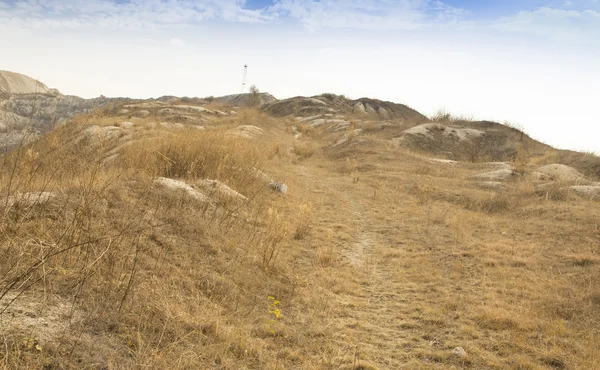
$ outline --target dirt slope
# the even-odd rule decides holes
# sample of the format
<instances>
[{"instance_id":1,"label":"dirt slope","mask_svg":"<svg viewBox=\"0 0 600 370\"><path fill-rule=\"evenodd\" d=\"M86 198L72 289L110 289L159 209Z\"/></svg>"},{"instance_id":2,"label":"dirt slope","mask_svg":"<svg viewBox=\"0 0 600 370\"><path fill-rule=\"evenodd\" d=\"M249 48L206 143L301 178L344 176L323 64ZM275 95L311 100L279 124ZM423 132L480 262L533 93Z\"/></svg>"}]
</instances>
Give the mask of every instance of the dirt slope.
<instances>
[{"instance_id":1,"label":"dirt slope","mask_svg":"<svg viewBox=\"0 0 600 370\"><path fill-rule=\"evenodd\" d=\"M37 94L60 95L57 90L48 88L46 85L32 78L22 74L0 70L0 95L7 94Z\"/></svg>"},{"instance_id":2,"label":"dirt slope","mask_svg":"<svg viewBox=\"0 0 600 370\"><path fill-rule=\"evenodd\" d=\"M257 109L223 111L187 100L129 102L76 119L18 151L3 155L0 182L0 331L0 368L178 369L594 369L598 363L600 328L597 318L600 311L600 211L598 193L580 190L600 187L593 177L554 162L554 152L531 153L531 157L500 162L449 160L393 141L404 132L428 140L470 140L497 126L475 123L423 123L402 118L386 119L372 113L323 113L305 118L297 113L305 104L298 100L290 117L271 116ZM338 96L339 103L325 103L326 95L305 106L352 106Z\"/></svg>"}]
</instances>

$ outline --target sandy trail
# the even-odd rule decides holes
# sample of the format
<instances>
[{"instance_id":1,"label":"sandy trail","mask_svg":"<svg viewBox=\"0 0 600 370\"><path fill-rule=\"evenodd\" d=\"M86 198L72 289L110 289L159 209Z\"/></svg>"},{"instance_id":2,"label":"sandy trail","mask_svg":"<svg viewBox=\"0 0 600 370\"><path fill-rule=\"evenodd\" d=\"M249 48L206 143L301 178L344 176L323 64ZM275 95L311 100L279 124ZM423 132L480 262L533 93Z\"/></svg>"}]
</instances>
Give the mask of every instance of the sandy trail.
<instances>
[{"instance_id":1,"label":"sandy trail","mask_svg":"<svg viewBox=\"0 0 600 370\"><path fill-rule=\"evenodd\" d=\"M362 357L361 366L369 363L376 368L385 369L399 368L405 361L403 344L410 334L406 329L403 313L407 311L409 300L402 297L402 292L398 290L402 279L399 266L389 261L386 253L390 248L390 241L376 231L394 227L377 218L368 194L373 191L365 184L353 184L350 177L332 173L316 167L303 167L301 171L305 176L317 182L312 184L317 188L328 189L328 197L335 205L336 219L332 220L326 212L316 214L315 224L324 225L335 223L345 225L352 233L352 241L343 245L340 251L340 263L344 269L350 269L347 275L352 276L358 288L355 292L336 294L333 306L337 307L336 314L332 319L334 338L340 348L347 348L341 363L358 365L357 358ZM406 217L399 213L396 217Z\"/></svg>"}]
</instances>

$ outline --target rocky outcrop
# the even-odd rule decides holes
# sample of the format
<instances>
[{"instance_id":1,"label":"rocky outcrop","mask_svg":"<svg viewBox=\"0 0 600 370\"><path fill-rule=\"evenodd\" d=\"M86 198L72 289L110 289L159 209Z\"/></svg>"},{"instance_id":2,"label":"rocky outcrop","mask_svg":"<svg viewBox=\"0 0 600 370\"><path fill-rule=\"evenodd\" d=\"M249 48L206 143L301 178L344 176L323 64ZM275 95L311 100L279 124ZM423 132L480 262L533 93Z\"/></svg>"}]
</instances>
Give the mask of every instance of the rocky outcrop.
<instances>
[{"instance_id":1,"label":"rocky outcrop","mask_svg":"<svg viewBox=\"0 0 600 370\"><path fill-rule=\"evenodd\" d=\"M566 165L560 164L551 164L540 167L531 175L537 180L562 181L571 181L584 180L584 176L578 171L574 168Z\"/></svg>"},{"instance_id":2,"label":"rocky outcrop","mask_svg":"<svg viewBox=\"0 0 600 370\"><path fill-rule=\"evenodd\" d=\"M263 110L273 115L282 117L286 116L307 117L323 115L332 115L339 114L346 115L351 114L365 117L365 118L378 120L383 119L399 119L414 122L419 122L425 119L423 115L405 105L373 99L363 98L355 100L349 99L343 96L331 94L322 94L322 95L310 97L298 97L272 102L267 104L262 107Z\"/></svg>"},{"instance_id":3,"label":"rocky outcrop","mask_svg":"<svg viewBox=\"0 0 600 370\"><path fill-rule=\"evenodd\" d=\"M25 75L13 72L0 70L0 97L3 95L26 94L40 94L56 96L60 95L59 90L49 88L43 83Z\"/></svg>"},{"instance_id":4,"label":"rocky outcrop","mask_svg":"<svg viewBox=\"0 0 600 370\"><path fill-rule=\"evenodd\" d=\"M114 99L103 97L91 99L86 99L75 96L62 95L58 90L49 88L42 83L24 75L12 72L0 71L0 150L5 150L20 144L34 139L39 135L74 118L75 115L85 113L108 104L124 101L126 99Z\"/></svg>"},{"instance_id":5,"label":"rocky outcrop","mask_svg":"<svg viewBox=\"0 0 600 370\"><path fill-rule=\"evenodd\" d=\"M229 105L236 107L242 107L248 105L253 97L249 92L244 94L235 94L218 97L211 99L213 102ZM259 105L262 105L270 103L276 102L277 100L273 95L266 93L258 93L258 99Z\"/></svg>"},{"instance_id":6,"label":"rocky outcrop","mask_svg":"<svg viewBox=\"0 0 600 370\"><path fill-rule=\"evenodd\" d=\"M502 169L494 171L479 174L472 176L472 178L480 180L495 181L493 182L505 181L509 180L516 176L516 174L513 170L507 169Z\"/></svg>"}]
</instances>

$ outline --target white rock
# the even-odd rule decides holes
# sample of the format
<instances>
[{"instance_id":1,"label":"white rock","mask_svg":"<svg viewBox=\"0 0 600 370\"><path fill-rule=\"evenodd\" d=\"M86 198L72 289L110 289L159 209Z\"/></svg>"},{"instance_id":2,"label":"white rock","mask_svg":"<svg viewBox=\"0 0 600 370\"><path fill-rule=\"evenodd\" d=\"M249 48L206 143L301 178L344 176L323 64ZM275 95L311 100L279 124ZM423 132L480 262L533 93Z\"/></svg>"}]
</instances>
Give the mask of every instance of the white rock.
<instances>
[{"instance_id":1,"label":"white rock","mask_svg":"<svg viewBox=\"0 0 600 370\"><path fill-rule=\"evenodd\" d=\"M266 183L272 183L273 181L270 176L269 176L265 173L255 168L252 170L255 177L255 178Z\"/></svg>"},{"instance_id":2,"label":"white rock","mask_svg":"<svg viewBox=\"0 0 600 370\"><path fill-rule=\"evenodd\" d=\"M367 113L373 115L377 115L377 112L375 110L371 105L367 104L365 107Z\"/></svg>"},{"instance_id":3,"label":"white rock","mask_svg":"<svg viewBox=\"0 0 600 370\"><path fill-rule=\"evenodd\" d=\"M465 357L467 356L467 352L461 347L457 347L452 350L453 354L459 357Z\"/></svg>"},{"instance_id":4,"label":"white rock","mask_svg":"<svg viewBox=\"0 0 600 370\"><path fill-rule=\"evenodd\" d=\"M476 129L460 128L453 127L437 123L428 123L416 126L403 131L403 135L421 135L433 140L436 138L432 135L435 133L443 135L447 137L453 137L461 141L463 141L482 136L484 132Z\"/></svg>"},{"instance_id":5,"label":"white rock","mask_svg":"<svg viewBox=\"0 0 600 370\"><path fill-rule=\"evenodd\" d=\"M32 206L46 203L57 196L55 193L42 191L43 192L35 192L17 193L13 195L8 198L8 206L9 208L15 205L23 206L28 207Z\"/></svg>"},{"instance_id":6,"label":"white rock","mask_svg":"<svg viewBox=\"0 0 600 370\"><path fill-rule=\"evenodd\" d=\"M174 109L170 108L163 108L158 111L158 114L162 116L173 115L174 115L178 112Z\"/></svg>"},{"instance_id":7,"label":"white rock","mask_svg":"<svg viewBox=\"0 0 600 370\"><path fill-rule=\"evenodd\" d=\"M514 169L512 165L510 163L504 162L484 162L486 163L482 163L482 165L496 168L497 169L503 169L512 170Z\"/></svg>"},{"instance_id":8,"label":"white rock","mask_svg":"<svg viewBox=\"0 0 600 370\"><path fill-rule=\"evenodd\" d=\"M479 174L472 176L473 178L477 179L493 181L503 181L508 180L515 176L515 172L511 170L507 169L500 169L502 170L498 170Z\"/></svg>"},{"instance_id":9,"label":"white rock","mask_svg":"<svg viewBox=\"0 0 600 370\"><path fill-rule=\"evenodd\" d=\"M429 159L430 162L434 162L438 163L454 165L454 164L458 164L459 162L454 160L446 159L433 158Z\"/></svg>"},{"instance_id":10,"label":"white rock","mask_svg":"<svg viewBox=\"0 0 600 370\"><path fill-rule=\"evenodd\" d=\"M360 102L359 102L355 104L353 108L353 112L356 114L366 114L366 109L364 105Z\"/></svg>"},{"instance_id":11,"label":"white rock","mask_svg":"<svg viewBox=\"0 0 600 370\"><path fill-rule=\"evenodd\" d=\"M217 180L204 179L197 181L198 186L202 187L205 191L213 194L220 198L226 198L239 201L246 201L247 197L232 189L225 184Z\"/></svg>"},{"instance_id":12,"label":"white rock","mask_svg":"<svg viewBox=\"0 0 600 370\"><path fill-rule=\"evenodd\" d=\"M181 123L177 122L160 122L159 125L165 128L169 128L180 129L184 127L185 126Z\"/></svg>"},{"instance_id":13,"label":"white rock","mask_svg":"<svg viewBox=\"0 0 600 370\"><path fill-rule=\"evenodd\" d=\"M549 165L543 166L537 169L532 175L540 180L567 181L571 181L584 180L584 176L578 171L572 167L566 165L560 164L551 164Z\"/></svg>"},{"instance_id":14,"label":"white rock","mask_svg":"<svg viewBox=\"0 0 600 370\"><path fill-rule=\"evenodd\" d=\"M101 140L105 140L112 141L118 139L124 131L121 127L111 126L102 126L94 125L84 129L79 135L77 139L75 139L75 143L79 143L81 141L85 139L96 140L95 144L99 144L98 141Z\"/></svg>"},{"instance_id":15,"label":"white rock","mask_svg":"<svg viewBox=\"0 0 600 370\"><path fill-rule=\"evenodd\" d=\"M190 111L192 112L205 113L214 114L215 112L202 107L197 106L185 105L176 105L172 107L180 110Z\"/></svg>"},{"instance_id":16,"label":"white rock","mask_svg":"<svg viewBox=\"0 0 600 370\"><path fill-rule=\"evenodd\" d=\"M345 130L349 127L351 126L351 122L342 120L336 120L335 122L331 122L334 124L330 127L329 127L328 131L333 132L337 132Z\"/></svg>"},{"instance_id":17,"label":"white rock","mask_svg":"<svg viewBox=\"0 0 600 370\"><path fill-rule=\"evenodd\" d=\"M581 185L577 186L571 186L567 188L569 190L583 196L594 198L600 198L600 186L590 185L585 186Z\"/></svg>"},{"instance_id":18,"label":"white rock","mask_svg":"<svg viewBox=\"0 0 600 370\"><path fill-rule=\"evenodd\" d=\"M154 182L171 190L176 191L183 191L189 196L193 198L202 202L207 202L210 200L205 195L197 190L192 186L188 184L183 181L164 177L160 177L156 179L155 178Z\"/></svg>"},{"instance_id":19,"label":"white rock","mask_svg":"<svg viewBox=\"0 0 600 370\"><path fill-rule=\"evenodd\" d=\"M323 106L327 105L326 103L318 99L314 98L306 98L306 101L308 101L315 104L319 105L323 105Z\"/></svg>"},{"instance_id":20,"label":"white rock","mask_svg":"<svg viewBox=\"0 0 600 370\"><path fill-rule=\"evenodd\" d=\"M321 118L320 118L310 121L309 125L315 127L317 127L326 123L327 121L328 120Z\"/></svg>"},{"instance_id":21,"label":"white rock","mask_svg":"<svg viewBox=\"0 0 600 370\"><path fill-rule=\"evenodd\" d=\"M287 193L288 187L284 183L280 182L271 182L269 185L272 189L279 192L283 194Z\"/></svg>"},{"instance_id":22,"label":"white rock","mask_svg":"<svg viewBox=\"0 0 600 370\"><path fill-rule=\"evenodd\" d=\"M503 190L508 188L506 185L501 182L495 181L484 181L482 182L478 182L476 185L482 188L487 189L499 190Z\"/></svg>"},{"instance_id":23,"label":"white rock","mask_svg":"<svg viewBox=\"0 0 600 370\"><path fill-rule=\"evenodd\" d=\"M134 126L134 123L132 122L126 121L128 122L122 122L118 125L122 128L130 128Z\"/></svg>"},{"instance_id":24,"label":"white rock","mask_svg":"<svg viewBox=\"0 0 600 370\"><path fill-rule=\"evenodd\" d=\"M232 130L232 132L234 135L251 139L260 137L264 132L264 130L263 129L256 126L250 125L241 125Z\"/></svg>"}]
</instances>

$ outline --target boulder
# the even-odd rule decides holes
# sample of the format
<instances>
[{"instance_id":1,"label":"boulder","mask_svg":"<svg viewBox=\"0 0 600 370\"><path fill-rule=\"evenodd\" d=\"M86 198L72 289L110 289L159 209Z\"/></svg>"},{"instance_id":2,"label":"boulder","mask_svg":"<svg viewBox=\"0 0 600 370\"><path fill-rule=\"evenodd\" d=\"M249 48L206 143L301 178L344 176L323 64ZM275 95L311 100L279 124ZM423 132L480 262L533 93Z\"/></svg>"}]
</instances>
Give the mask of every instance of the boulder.
<instances>
[{"instance_id":1,"label":"boulder","mask_svg":"<svg viewBox=\"0 0 600 370\"><path fill-rule=\"evenodd\" d=\"M127 129L133 127L134 125L134 123L132 122L126 121L128 122L121 122L119 125L119 127Z\"/></svg>"},{"instance_id":2,"label":"boulder","mask_svg":"<svg viewBox=\"0 0 600 370\"><path fill-rule=\"evenodd\" d=\"M225 184L217 180L204 179L196 182L197 185L205 190L205 193L209 193L213 198L216 197L220 199L225 199L239 201L246 201L247 197L234 190Z\"/></svg>"},{"instance_id":3,"label":"boulder","mask_svg":"<svg viewBox=\"0 0 600 370\"><path fill-rule=\"evenodd\" d=\"M281 182L271 182L269 185L271 189L280 193L285 194L287 193L288 189L287 185Z\"/></svg>"},{"instance_id":4,"label":"boulder","mask_svg":"<svg viewBox=\"0 0 600 370\"><path fill-rule=\"evenodd\" d=\"M582 196L591 198L598 199L600 198L600 186L592 185L580 185L576 186L571 186L567 188L568 190Z\"/></svg>"},{"instance_id":5,"label":"boulder","mask_svg":"<svg viewBox=\"0 0 600 370\"><path fill-rule=\"evenodd\" d=\"M487 172L479 174L472 176L472 178L481 180L494 181L504 181L509 180L515 176L517 176L515 172L509 169L501 169L495 171Z\"/></svg>"},{"instance_id":6,"label":"boulder","mask_svg":"<svg viewBox=\"0 0 600 370\"><path fill-rule=\"evenodd\" d=\"M496 181L482 181L484 182L480 182L476 183L477 186L484 189L499 190L504 190L509 188L504 184L504 183Z\"/></svg>"},{"instance_id":7,"label":"boulder","mask_svg":"<svg viewBox=\"0 0 600 370\"><path fill-rule=\"evenodd\" d=\"M197 190L192 186L183 181L164 177L160 177L154 180L155 183L175 192L176 191L182 192L186 194L190 197L196 200L203 202L209 202L209 198L205 195Z\"/></svg>"},{"instance_id":8,"label":"boulder","mask_svg":"<svg viewBox=\"0 0 600 370\"><path fill-rule=\"evenodd\" d=\"M151 114L150 111L146 110L141 110L137 112L136 116L141 118L145 118L149 116Z\"/></svg>"},{"instance_id":9,"label":"boulder","mask_svg":"<svg viewBox=\"0 0 600 370\"><path fill-rule=\"evenodd\" d=\"M247 138L252 139L260 137L264 132L264 130L263 129L256 126L250 125L241 125L232 130L232 132L234 135Z\"/></svg>"},{"instance_id":10,"label":"boulder","mask_svg":"<svg viewBox=\"0 0 600 370\"><path fill-rule=\"evenodd\" d=\"M463 357L467 357L467 353L464 349L464 348L461 347L457 347L453 349L452 353L457 356L462 358Z\"/></svg>"},{"instance_id":11,"label":"boulder","mask_svg":"<svg viewBox=\"0 0 600 370\"><path fill-rule=\"evenodd\" d=\"M550 164L539 168L534 172L532 174L533 177L538 180L563 181L573 181L584 180L584 176L578 171L572 167L566 165L560 164Z\"/></svg>"},{"instance_id":12,"label":"boulder","mask_svg":"<svg viewBox=\"0 0 600 370\"><path fill-rule=\"evenodd\" d=\"M56 194L52 192L40 191L42 192L35 192L17 193L13 195L8 198L8 207L16 206L29 207L36 205L44 204L52 199L56 198Z\"/></svg>"}]
</instances>

